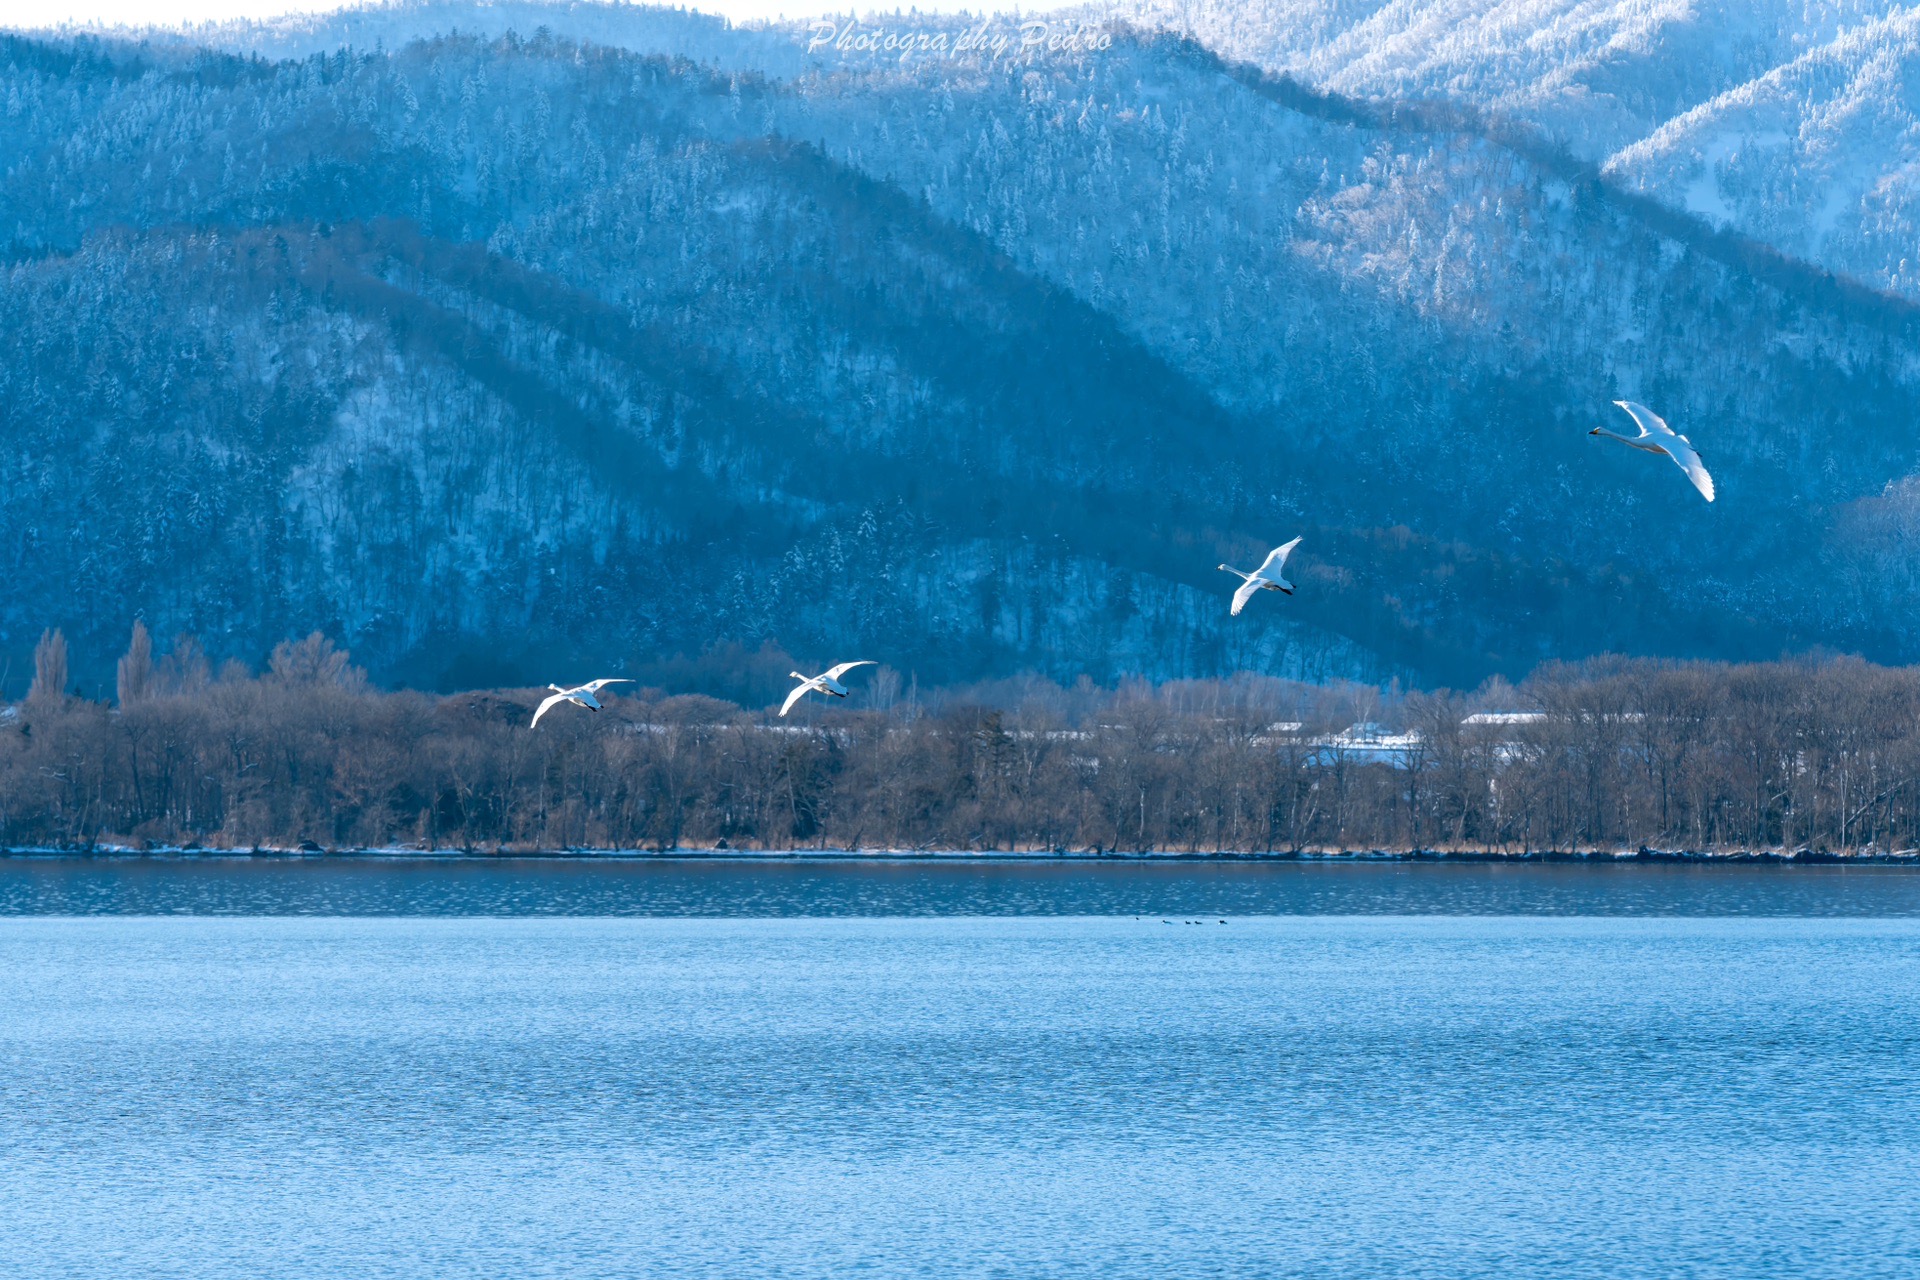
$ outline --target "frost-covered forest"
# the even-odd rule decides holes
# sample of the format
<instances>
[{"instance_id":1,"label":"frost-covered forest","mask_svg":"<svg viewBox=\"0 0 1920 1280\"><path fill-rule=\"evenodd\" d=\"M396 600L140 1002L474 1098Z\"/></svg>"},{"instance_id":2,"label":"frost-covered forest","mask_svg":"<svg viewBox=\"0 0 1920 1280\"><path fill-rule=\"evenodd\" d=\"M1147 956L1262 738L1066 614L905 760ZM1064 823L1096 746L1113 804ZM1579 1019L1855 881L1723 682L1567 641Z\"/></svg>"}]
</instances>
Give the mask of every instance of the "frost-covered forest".
<instances>
[{"instance_id":1,"label":"frost-covered forest","mask_svg":"<svg viewBox=\"0 0 1920 1280\"><path fill-rule=\"evenodd\" d=\"M617 685L601 715L562 705L528 730L538 691L381 692L323 635L279 644L258 676L231 662L216 674L202 648L183 640L160 654L141 628L115 666L116 703L65 696L67 646L57 632L38 644L33 692L0 715L0 847L409 848L491 853L531 849L903 849L1266 853L1323 850L1815 852L1912 856L1920 840L1920 671L1841 661L1739 665L1615 659L1544 667L1516 688L1497 679L1471 694L1415 693L1345 682L1309 685L1265 677L1068 687L1031 677L925 695L889 667L869 675L844 703L802 702L791 718L707 697Z\"/></svg>"},{"instance_id":2,"label":"frost-covered forest","mask_svg":"<svg viewBox=\"0 0 1920 1280\"><path fill-rule=\"evenodd\" d=\"M793 664L872 656L930 687L1033 671L1064 682L1264 675L1462 686L1600 652L1755 661L1818 648L1920 662L1911 602L1920 574L1920 298L1911 277L1913 11L1842 2L1751 5L1224 4L1089 10L1108 47L1026 57L862 57L815 49L806 24L738 29L687 12L580 5L428 3L327 19L144 37L0 34L0 494L0 695L23 693L35 639L55 625L72 641L71 683L99 695L134 620L250 665L316 627L351 647L376 683L442 690L619 674L759 705ZM1722 496L1708 507L1669 464L1587 438L1621 396L1652 404L1703 450ZM1298 533L1297 592L1228 619L1222 561L1247 562Z\"/></svg>"}]
</instances>

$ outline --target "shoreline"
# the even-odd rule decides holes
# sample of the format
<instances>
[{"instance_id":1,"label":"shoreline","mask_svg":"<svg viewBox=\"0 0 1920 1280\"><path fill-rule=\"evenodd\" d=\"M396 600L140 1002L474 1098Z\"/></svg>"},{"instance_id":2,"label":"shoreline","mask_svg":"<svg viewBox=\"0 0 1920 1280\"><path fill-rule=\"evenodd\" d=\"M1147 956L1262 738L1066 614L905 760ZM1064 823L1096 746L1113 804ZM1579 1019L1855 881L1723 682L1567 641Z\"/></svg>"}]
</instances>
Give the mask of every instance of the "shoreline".
<instances>
[{"instance_id":1,"label":"shoreline","mask_svg":"<svg viewBox=\"0 0 1920 1280\"><path fill-rule=\"evenodd\" d=\"M1127 864L1266 863L1316 865L1403 864L1570 865L1592 866L1655 865L1903 866L1920 868L1920 849L1859 853L1815 850L1747 850L1706 852L1646 849L1607 851L1380 850L1248 852L881 850L755 850L680 848L668 850L526 849L488 851L397 847L336 849L263 847L226 849L97 845L74 848L30 846L0 848L0 861L41 861L146 860L164 862L262 862L495 863L524 861L605 864L677 862L888 864Z\"/></svg>"}]
</instances>

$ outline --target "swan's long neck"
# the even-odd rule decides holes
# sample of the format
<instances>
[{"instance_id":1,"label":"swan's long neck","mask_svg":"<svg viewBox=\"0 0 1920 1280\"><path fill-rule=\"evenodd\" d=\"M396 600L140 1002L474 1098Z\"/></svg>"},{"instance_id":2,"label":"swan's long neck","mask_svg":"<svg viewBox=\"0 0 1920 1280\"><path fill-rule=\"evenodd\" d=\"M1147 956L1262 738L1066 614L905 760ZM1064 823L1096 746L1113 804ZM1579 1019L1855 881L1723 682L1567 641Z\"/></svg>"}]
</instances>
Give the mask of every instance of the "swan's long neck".
<instances>
[{"instance_id":1,"label":"swan's long neck","mask_svg":"<svg viewBox=\"0 0 1920 1280\"><path fill-rule=\"evenodd\" d=\"M1602 426L1594 428L1595 433L1627 444L1634 447L1643 449L1654 448L1645 436L1629 436Z\"/></svg>"}]
</instances>

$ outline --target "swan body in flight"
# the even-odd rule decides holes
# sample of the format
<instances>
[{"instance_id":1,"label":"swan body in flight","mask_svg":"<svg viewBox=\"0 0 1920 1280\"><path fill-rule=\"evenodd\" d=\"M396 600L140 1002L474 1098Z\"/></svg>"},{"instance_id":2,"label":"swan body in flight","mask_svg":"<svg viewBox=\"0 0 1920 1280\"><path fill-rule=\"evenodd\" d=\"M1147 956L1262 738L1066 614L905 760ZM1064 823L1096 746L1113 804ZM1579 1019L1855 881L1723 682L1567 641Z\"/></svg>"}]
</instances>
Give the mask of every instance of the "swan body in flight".
<instances>
[{"instance_id":1,"label":"swan body in flight","mask_svg":"<svg viewBox=\"0 0 1920 1280\"><path fill-rule=\"evenodd\" d=\"M629 683L634 681L623 678L602 678L571 688L565 688L552 683L548 687L556 692L542 701L533 716L530 727L534 726L549 709L563 701L568 701L596 712L601 709L601 704L594 695L601 689L613 683Z\"/></svg>"},{"instance_id":2,"label":"swan body in flight","mask_svg":"<svg viewBox=\"0 0 1920 1280\"><path fill-rule=\"evenodd\" d=\"M1664 420L1643 405L1627 401L1613 402L1632 416L1639 428L1639 436L1629 436L1596 426L1588 433L1616 439L1634 448L1668 457L1680 467L1694 486L1710 504L1715 498L1715 485L1698 452L1686 437L1673 432Z\"/></svg>"},{"instance_id":3,"label":"swan body in flight","mask_svg":"<svg viewBox=\"0 0 1920 1280\"><path fill-rule=\"evenodd\" d=\"M1238 575L1244 582L1235 592L1232 600L1231 615L1238 616L1249 599L1259 590L1275 590L1290 594L1295 587L1282 576L1285 563L1289 555L1303 538L1297 537L1290 542L1271 551L1260 567L1251 573L1243 572L1223 563L1217 568Z\"/></svg>"},{"instance_id":4,"label":"swan body in flight","mask_svg":"<svg viewBox=\"0 0 1920 1280\"><path fill-rule=\"evenodd\" d=\"M791 677L802 682L799 686L789 692L779 712L780 716L785 717L793 705L809 691L817 691L831 696L845 698L849 692L841 682L841 677L854 668L864 665L876 665L871 659L838 664L819 676L808 677L796 671L790 673Z\"/></svg>"}]
</instances>

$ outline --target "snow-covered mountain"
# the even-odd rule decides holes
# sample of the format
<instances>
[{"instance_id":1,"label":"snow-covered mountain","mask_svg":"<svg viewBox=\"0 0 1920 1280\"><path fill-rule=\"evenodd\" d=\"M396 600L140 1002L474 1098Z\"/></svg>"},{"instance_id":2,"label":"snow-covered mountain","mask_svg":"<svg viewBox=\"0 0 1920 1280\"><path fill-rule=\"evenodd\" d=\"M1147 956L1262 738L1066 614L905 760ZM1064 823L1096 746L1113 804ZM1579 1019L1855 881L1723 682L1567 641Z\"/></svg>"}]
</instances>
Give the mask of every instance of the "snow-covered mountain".
<instances>
[{"instance_id":1,"label":"snow-covered mountain","mask_svg":"<svg viewBox=\"0 0 1920 1280\"><path fill-rule=\"evenodd\" d=\"M1532 130L1666 203L1878 288L1918 297L1914 183L1920 160L1913 72L1920 7L1889 0L1174 0L1097 0L1037 16L1056 30L1074 23L1115 23L1183 34L1228 59L1243 61L1326 91L1371 102L1444 102ZM286 58L328 49L398 47L413 38L456 30L487 37L545 29L559 36L782 78L895 65L892 52L822 48L816 24L800 19L738 27L694 12L571 0L426 0L260 23L210 24L192 38L221 48ZM835 18L835 31L967 30L982 19L881 13L863 19ZM1018 42L1018 18L992 20Z\"/></svg>"},{"instance_id":2,"label":"snow-covered mountain","mask_svg":"<svg viewBox=\"0 0 1920 1280\"><path fill-rule=\"evenodd\" d=\"M201 23L181 28L151 28L138 33L151 41L210 48L278 60L348 49L364 52L398 49L413 41L456 34L487 41L512 35L530 39L541 36L693 61L728 70L756 70L773 77L795 74L806 68L805 41L796 38L796 24L738 24L693 8L585 0L378 0L330 11L291 14L278 18Z\"/></svg>"},{"instance_id":3,"label":"snow-covered mountain","mask_svg":"<svg viewBox=\"0 0 1920 1280\"><path fill-rule=\"evenodd\" d=\"M1146 0L1132 15L1142 24L1186 31L1225 56L1243 59L1340 93L1373 98L1436 98L1465 103L1538 125L1591 160L1643 138L1670 118L1888 13L1888 0L1421 0L1296 3L1285 0L1193 4Z\"/></svg>"},{"instance_id":4,"label":"snow-covered mountain","mask_svg":"<svg viewBox=\"0 0 1920 1280\"><path fill-rule=\"evenodd\" d=\"M1908 9L1854 30L1697 107L1610 159L1608 168L1652 195L1815 262L1920 298L1920 9Z\"/></svg>"},{"instance_id":5,"label":"snow-covered mountain","mask_svg":"<svg viewBox=\"0 0 1920 1280\"><path fill-rule=\"evenodd\" d=\"M1661 0L1595 4L1582 0L1403 0L1399 2L1194 4L1148 1L1125 11L1140 24L1187 32L1213 49L1328 90L1372 100L1457 103L1533 129L1664 202L1876 287L1920 298L1916 181L1920 155L1920 7L1886 0Z\"/></svg>"},{"instance_id":6,"label":"snow-covered mountain","mask_svg":"<svg viewBox=\"0 0 1920 1280\"><path fill-rule=\"evenodd\" d=\"M0 609L0 649L20 655L51 622L103 671L134 615L251 660L287 634L325 625L382 679L446 685L527 679L569 660L722 690L755 652L870 653L936 682L1031 668L1102 678L1236 671L1461 681L1605 650L1740 658L1818 644L1920 659L1909 616L1920 308L1708 225L1584 161L1550 120L1519 117L1486 86L1540 84L1517 52L1458 95L1340 92L1231 65L1194 41L1120 22L1074 48L1012 56L806 50L810 27L737 29L671 12L441 5L322 22L274 29L304 53L276 61L174 41L0 39L0 232L10 247L0 307L0 543L15 571ZM1651 402L1705 451L1722 496L1708 508L1670 466L1587 438L1618 396ZM1216 562L1250 557L1303 532L1298 596L1231 621ZM1398 10L1297 9L1320 51ZM368 31L415 33L521 10L556 21L412 43ZM571 21L611 23L664 58L564 34ZM257 29L221 28L221 43L263 49ZM1443 64L1441 40L1395 65Z\"/></svg>"}]
</instances>

